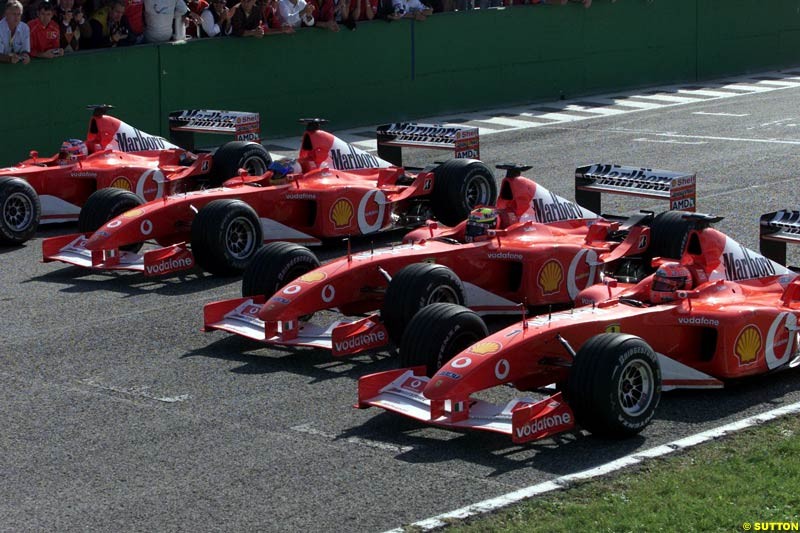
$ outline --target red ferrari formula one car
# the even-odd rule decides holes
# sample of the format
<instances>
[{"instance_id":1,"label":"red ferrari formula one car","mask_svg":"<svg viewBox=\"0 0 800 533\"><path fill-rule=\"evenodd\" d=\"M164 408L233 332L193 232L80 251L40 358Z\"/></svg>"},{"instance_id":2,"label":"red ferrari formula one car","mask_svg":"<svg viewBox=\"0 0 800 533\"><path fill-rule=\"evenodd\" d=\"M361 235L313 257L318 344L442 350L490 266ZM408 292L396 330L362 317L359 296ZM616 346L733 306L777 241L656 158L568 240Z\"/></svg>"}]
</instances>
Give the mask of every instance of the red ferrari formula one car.
<instances>
[{"instance_id":1,"label":"red ferrari formula one car","mask_svg":"<svg viewBox=\"0 0 800 533\"><path fill-rule=\"evenodd\" d=\"M641 431L651 421L663 390L679 388L719 388L729 381L797 366L800 361L798 342L800 306L800 278L794 272L747 248L706 224L719 219L689 214L700 224L690 232L680 263L657 258L658 270L635 285L616 283L612 280L586 289L578 298L592 305L526 319L490 336L480 318L470 310L449 304L437 304L421 309L408 326L401 345L401 365L411 367L362 377L359 383L359 407L377 406L437 426L492 431L511 435L514 442L526 442L581 427L596 435L625 438ZM476 393L508 384L522 391L535 391L555 382L561 391L543 399L521 398L499 405L476 398Z\"/></svg>"},{"instance_id":2,"label":"red ferrari formula one car","mask_svg":"<svg viewBox=\"0 0 800 533\"><path fill-rule=\"evenodd\" d=\"M115 216L132 205L167 195L221 184L224 180L236 176L242 167L254 174L264 174L271 161L269 154L258 142L260 129L259 115L254 113L202 110L188 110L173 112L169 117L172 142L143 132L107 114L111 106L90 106L93 111L86 140L70 139L63 144L60 152L50 157L41 157L33 150L30 158L12 167L0 169L0 244L21 244L32 237L40 223L78 221L82 231L95 230L86 228L88 221L78 218L81 208L95 191L110 188L105 194L114 200L107 203L117 210L107 214ZM223 145L213 156L208 153L192 153L194 132L234 134L236 140ZM128 191L124 201L112 189Z\"/></svg>"},{"instance_id":3,"label":"red ferrari formula one car","mask_svg":"<svg viewBox=\"0 0 800 533\"><path fill-rule=\"evenodd\" d=\"M134 208L109 221L107 217L118 198L104 197L95 202L90 199L81 215L100 222L93 234L70 235L44 240L43 259L98 269L139 270L148 275L159 275L193 267L195 262L211 273L225 275L241 272L264 241L282 240L320 245L322 239L367 234L394 228L420 225L431 215L451 225L465 218L476 204L493 204L496 197L496 183L492 171L478 160L455 158L414 173L357 148L320 129L321 119L309 119L298 159L285 165L277 163L260 176L244 174L225 183L223 187L170 196ZM466 133L474 133L471 139L477 142L477 128L413 125L386 125L379 130L381 145L393 151L405 145L455 149L456 155L477 153L477 145L467 143ZM136 253L143 243L152 240L162 247Z\"/></svg>"},{"instance_id":4,"label":"red ferrari formula one car","mask_svg":"<svg viewBox=\"0 0 800 533\"><path fill-rule=\"evenodd\" d=\"M477 235L471 220L449 229L430 225L407 234L404 245L351 255L320 267L316 258L307 248L287 243L272 243L261 250L244 274L241 298L208 304L204 311L204 330L220 329L272 344L307 346L330 349L335 356L352 354L398 341L406 324L422 306L441 301L463 304L482 314L518 313L522 301L535 309L570 305L581 290L595 282L604 268L636 282L647 274L652 256L679 257L690 224L674 212L656 216L649 212L622 219L605 219L520 175L530 167L501 165L508 173L501 184L496 213L490 218L491 235ZM576 170L576 186L580 192L597 196L600 191L634 193L670 199L671 206L688 198L694 206L694 176L675 172L610 165L590 165ZM319 324L309 319L315 312L335 308L348 317L368 315ZM599 199L591 195L587 199L599 207Z\"/></svg>"}]
</instances>

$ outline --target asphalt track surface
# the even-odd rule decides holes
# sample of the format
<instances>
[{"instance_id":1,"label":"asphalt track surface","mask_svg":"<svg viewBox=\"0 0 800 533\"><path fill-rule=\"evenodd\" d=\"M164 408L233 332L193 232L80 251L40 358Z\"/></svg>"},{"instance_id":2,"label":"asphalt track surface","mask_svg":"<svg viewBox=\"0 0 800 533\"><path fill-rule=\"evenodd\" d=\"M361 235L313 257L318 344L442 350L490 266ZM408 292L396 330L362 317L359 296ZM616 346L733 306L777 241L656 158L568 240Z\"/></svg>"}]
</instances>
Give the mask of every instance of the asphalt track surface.
<instances>
[{"instance_id":1,"label":"asphalt track surface","mask_svg":"<svg viewBox=\"0 0 800 533\"><path fill-rule=\"evenodd\" d=\"M353 410L358 375L394 368L396 362L386 354L338 360L315 350L275 350L220 332L200 333L204 303L239 295L239 279L219 279L197 273L154 280L132 273L102 274L54 263L40 264L40 239L0 252L0 531L154 531L277 530L381 531L593 466L763 411L800 400L800 374L790 371L716 391L666 393L653 423L639 437L617 443L571 434L525 446L514 445L503 435L454 432L428 427L376 409ZM487 136L482 139L482 157L490 164L512 161L534 165L527 174L558 193L573 198L573 169L581 163L610 162L698 172L699 210L727 216L718 227L752 248L757 246L758 214L797 205L800 87ZM663 209L661 201L606 197L603 211L621 214L639 208ZM62 226L40 232L39 237L72 232L74 227ZM321 250L322 257L334 257L342 251ZM380 238L382 243L401 239L396 234ZM424 154L406 164L424 164Z\"/></svg>"}]
</instances>

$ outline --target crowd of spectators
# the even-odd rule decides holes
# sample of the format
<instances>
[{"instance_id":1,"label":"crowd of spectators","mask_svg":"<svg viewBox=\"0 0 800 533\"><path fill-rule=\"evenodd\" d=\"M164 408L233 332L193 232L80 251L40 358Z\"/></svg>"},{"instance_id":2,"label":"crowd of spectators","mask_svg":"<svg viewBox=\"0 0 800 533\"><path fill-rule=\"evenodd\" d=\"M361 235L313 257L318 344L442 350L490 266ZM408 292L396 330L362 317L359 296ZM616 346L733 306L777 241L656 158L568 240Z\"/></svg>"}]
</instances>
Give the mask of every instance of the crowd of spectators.
<instances>
[{"instance_id":1,"label":"crowd of spectators","mask_svg":"<svg viewBox=\"0 0 800 533\"><path fill-rule=\"evenodd\" d=\"M228 36L260 38L268 34L293 32L307 26L339 32L341 26L354 30L358 22L381 18L387 20L406 18L422 20L436 12L478 9L525 4L565 4L572 1L590 7L593 0L6 0L2 10L4 16L0 21L0 63L29 63L32 58L52 59L84 49L106 48L146 43L160 43L176 40L224 37Z\"/></svg>"}]
</instances>

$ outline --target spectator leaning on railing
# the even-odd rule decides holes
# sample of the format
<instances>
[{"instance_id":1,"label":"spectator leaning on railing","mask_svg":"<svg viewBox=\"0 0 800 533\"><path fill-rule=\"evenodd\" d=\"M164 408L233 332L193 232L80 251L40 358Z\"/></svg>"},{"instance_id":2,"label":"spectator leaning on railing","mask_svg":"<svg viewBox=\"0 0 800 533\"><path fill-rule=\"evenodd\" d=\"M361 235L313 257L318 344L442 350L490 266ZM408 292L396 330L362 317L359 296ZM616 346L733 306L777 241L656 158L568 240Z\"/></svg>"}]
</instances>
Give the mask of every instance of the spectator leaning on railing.
<instances>
[{"instance_id":1,"label":"spectator leaning on railing","mask_svg":"<svg viewBox=\"0 0 800 533\"><path fill-rule=\"evenodd\" d=\"M295 29L301 27L301 25L312 26L316 23L313 15L314 7L312 4L307 4L305 0L280 0L279 5L279 10L282 21L286 24Z\"/></svg>"},{"instance_id":2,"label":"spectator leaning on railing","mask_svg":"<svg viewBox=\"0 0 800 533\"><path fill-rule=\"evenodd\" d=\"M175 20L180 19L185 22L188 19L192 19L196 23L201 23L201 19L199 15L190 11L183 0L144 0L145 24L145 41L149 43L160 43L167 42L172 38Z\"/></svg>"},{"instance_id":3,"label":"spectator leaning on railing","mask_svg":"<svg viewBox=\"0 0 800 533\"><path fill-rule=\"evenodd\" d=\"M74 0L60 0L56 12L56 20L61 30L61 47L67 52L79 51L82 43L86 43L91 37L92 32L90 23L83 11L82 7L76 6Z\"/></svg>"},{"instance_id":4,"label":"spectator leaning on railing","mask_svg":"<svg viewBox=\"0 0 800 533\"><path fill-rule=\"evenodd\" d=\"M50 59L63 56L64 50L60 45L61 38L59 25L53 19L54 11L54 7L50 2L44 1L39 4L37 18L31 21L29 25L30 33L31 56L39 58Z\"/></svg>"},{"instance_id":5,"label":"spectator leaning on railing","mask_svg":"<svg viewBox=\"0 0 800 533\"><path fill-rule=\"evenodd\" d=\"M232 10L226 6L225 0L211 0L211 4L201 14L202 21L201 28L201 37L213 37L230 35L232 29L231 22Z\"/></svg>"},{"instance_id":6,"label":"spectator leaning on railing","mask_svg":"<svg viewBox=\"0 0 800 533\"><path fill-rule=\"evenodd\" d=\"M394 18L414 18L415 20L422 21L432 14L432 9L424 4L419 0L393 0Z\"/></svg>"},{"instance_id":7,"label":"spectator leaning on railing","mask_svg":"<svg viewBox=\"0 0 800 533\"><path fill-rule=\"evenodd\" d=\"M20 63L26 64L30 62L30 35L28 26L21 20L23 7L19 0L8 0L5 7L4 14L4 18L0 22L0 62L13 64Z\"/></svg>"},{"instance_id":8,"label":"spectator leaning on railing","mask_svg":"<svg viewBox=\"0 0 800 533\"><path fill-rule=\"evenodd\" d=\"M136 36L133 33L125 16L125 0L111 0L109 5L97 11L92 17L90 21L92 28L92 42L93 48L102 48L122 46L127 46L135 43Z\"/></svg>"},{"instance_id":9,"label":"spectator leaning on railing","mask_svg":"<svg viewBox=\"0 0 800 533\"><path fill-rule=\"evenodd\" d=\"M231 20L232 28L232 35L239 37L254 37L259 38L263 37L265 33L263 25L263 12L261 8L257 6L255 0L242 0L236 7Z\"/></svg>"},{"instance_id":10,"label":"spectator leaning on railing","mask_svg":"<svg viewBox=\"0 0 800 533\"><path fill-rule=\"evenodd\" d=\"M125 16L135 41L135 44L140 44L144 42L144 0L126 0L125 5Z\"/></svg>"}]
</instances>

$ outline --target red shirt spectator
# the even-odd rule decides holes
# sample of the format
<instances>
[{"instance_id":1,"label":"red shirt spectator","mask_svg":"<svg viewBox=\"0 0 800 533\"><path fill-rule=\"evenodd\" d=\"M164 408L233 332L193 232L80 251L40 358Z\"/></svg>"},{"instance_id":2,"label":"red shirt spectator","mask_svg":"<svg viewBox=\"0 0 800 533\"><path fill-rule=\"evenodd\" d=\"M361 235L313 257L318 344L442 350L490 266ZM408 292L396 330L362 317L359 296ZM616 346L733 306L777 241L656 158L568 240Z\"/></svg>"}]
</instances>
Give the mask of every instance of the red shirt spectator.
<instances>
[{"instance_id":1,"label":"red shirt spectator","mask_svg":"<svg viewBox=\"0 0 800 533\"><path fill-rule=\"evenodd\" d=\"M186 3L190 11L198 15L202 15L203 11L209 7L209 3L205 0L187 0ZM186 27L186 35L195 38L200 38L199 25L195 21L190 19Z\"/></svg>"},{"instance_id":2,"label":"red shirt spectator","mask_svg":"<svg viewBox=\"0 0 800 533\"><path fill-rule=\"evenodd\" d=\"M58 24L53 20L54 10L53 5L48 2L42 2L39 7L37 18L31 21L28 25L30 30L31 57L52 58L63 55L63 50L60 46L60 30Z\"/></svg>"},{"instance_id":3,"label":"red shirt spectator","mask_svg":"<svg viewBox=\"0 0 800 533\"><path fill-rule=\"evenodd\" d=\"M128 22L129 26L136 36L143 34L144 30L144 4L143 0L126 0L126 6L124 15Z\"/></svg>"}]
</instances>

